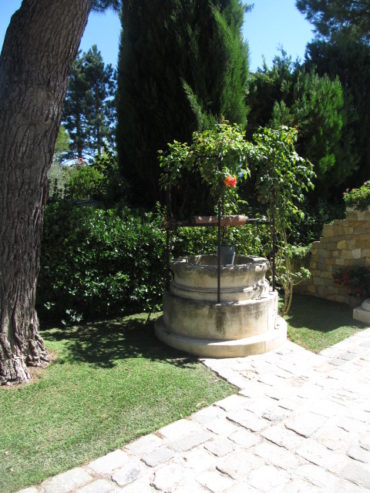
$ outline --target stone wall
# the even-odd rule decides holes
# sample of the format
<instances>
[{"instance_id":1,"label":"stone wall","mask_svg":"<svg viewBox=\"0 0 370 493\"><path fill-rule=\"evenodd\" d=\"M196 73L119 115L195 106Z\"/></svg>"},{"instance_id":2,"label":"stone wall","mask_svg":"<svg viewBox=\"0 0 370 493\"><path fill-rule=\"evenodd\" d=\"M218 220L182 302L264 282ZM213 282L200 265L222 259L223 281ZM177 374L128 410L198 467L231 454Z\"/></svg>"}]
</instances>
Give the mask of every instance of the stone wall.
<instances>
[{"instance_id":1,"label":"stone wall","mask_svg":"<svg viewBox=\"0 0 370 493\"><path fill-rule=\"evenodd\" d=\"M340 268L362 265L365 266L370 266L370 208L364 211L359 211L351 209L347 209L346 215L345 219L335 221L324 225L322 238L312 244L309 266L311 273L311 279L307 282L303 283L295 288L296 292L307 294L334 301L351 304L351 298L347 293L345 288L335 284L333 278L333 273Z\"/></svg>"}]
</instances>

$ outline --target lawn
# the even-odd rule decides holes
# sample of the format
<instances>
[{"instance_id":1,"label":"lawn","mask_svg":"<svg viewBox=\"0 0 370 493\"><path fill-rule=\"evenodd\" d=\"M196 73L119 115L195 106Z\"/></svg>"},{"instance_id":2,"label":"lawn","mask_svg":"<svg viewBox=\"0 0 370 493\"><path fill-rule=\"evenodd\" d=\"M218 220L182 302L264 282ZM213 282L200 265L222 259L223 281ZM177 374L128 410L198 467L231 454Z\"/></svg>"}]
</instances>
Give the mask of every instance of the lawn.
<instances>
[{"instance_id":1,"label":"lawn","mask_svg":"<svg viewBox=\"0 0 370 493\"><path fill-rule=\"evenodd\" d=\"M364 324L354 321L352 315L353 309L346 305L321 299L314 297L298 295L294 295L291 310L286 318L288 322L288 335L290 340L314 352L319 352L324 349L337 343L365 327Z\"/></svg>"},{"instance_id":2,"label":"lawn","mask_svg":"<svg viewBox=\"0 0 370 493\"><path fill-rule=\"evenodd\" d=\"M12 492L111 451L141 435L149 433L168 423L184 417L205 406L235 392L235 388L223 381L196 360L165 346L155 338L153 321L146 325L144 317L137 316L118 320L67 328L53 328L41 331L49 350L54 354L56 359L47 369L36 374L34 383L16 388L0 388L0 489L1 493Z\"/></svg>"}]
</instances>

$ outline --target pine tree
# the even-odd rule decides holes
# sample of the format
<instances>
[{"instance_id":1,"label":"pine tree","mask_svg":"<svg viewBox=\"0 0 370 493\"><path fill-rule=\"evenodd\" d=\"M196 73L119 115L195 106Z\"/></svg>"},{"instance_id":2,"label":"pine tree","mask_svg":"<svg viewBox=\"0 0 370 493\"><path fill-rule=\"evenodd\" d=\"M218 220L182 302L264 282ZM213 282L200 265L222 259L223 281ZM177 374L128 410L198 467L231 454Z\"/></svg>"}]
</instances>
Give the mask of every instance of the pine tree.
<instances>
[{"instance_id":1,"label":"pine tree","mask_svg":"<svg viewBox=\"0 0 370 493\"><path fill-rule=\"evenodd\" d=\"M313 71L309 72L299 69L295 75L296 80L292 86L292 90L289 96L290 106L285 103L284 99L274 103L271 121L271 126L276 127L282 125L295 126L298 130L297 152L314 163L316 176L316 183L327 188L329 184L327 180L328 172L335 170L331 177L340 181L347 177L348 169L347 163L340 162L342 152L339 144L343 125L343 92L339 80L332 81L326 76L321 77ZM334 185L333 178L330 184Z\"/></svg>"},{"instance_id":2,"label":"pine tree","mask_svg":"<svg viewBox=\"0 0 370 493\"><path fill-rule=\"evenodd\" d=\"M370 142L368 137L370 132L370 118L369 114L370 98L370 5L368 0L297 0L297 7L315 27L317 35L313 42L308 45L306 51L306 67L313 68L321 75L326 74L332 79L338 77L341 82L344 93L344 107L345 119L342 134L343 138L342 147L345 151L343 161L347 160L348 166L352 172L340 191L341 194L346 187L352 187L360 185L370 177Z\"/></svg>"},{"instance_id":3,"label":"pine tree","mask_svg":"<svg viewBox=\"0 0 370 493\"><path fill-rule=\"evenodd\" d=\"M63 122L71 137L71 150L80 157L85 153L100 154L103 146L113 147L115 142L115 110L114 97L116 88L115 73L111 65L105 65L95 44L85 53L80 53L76 59L69 79L66 97L64 104Z\"/></svg>"},{"instance_id":4,"label":"pine tree","mask_svg":"<svg viewBox=\"0 0 370 493\"><path fill-rule=\"evenodd\" d=\"M118 74L118 122L117 143L122 174L131 189L131 201L137 205L150 206L162 198L158 188L159 169L157 150L166 148L167 143L174 140L189 141L194 130L206 128L223 116L233 122L245 123L246 117L245 97L247 80L247 51L241 37L241 29L244 9L239 0L144 0L139 4L132 0L128 0L123 3L122 20L122 33ZM184 188L194 188L194 184L184 183Z\"/></svg>"},{"instance_id":5,"label":"pine tree","mask_svg":"<svg viewBox=\"0 0 370 493\"><path fill-rule=\"evenodd\" d=\"M274 128L284 125L298 128L297 150L299 154L310 160L314 163L317 177L316 184L328 187L328 173L331 172L331 186L334 180L341 183L352 170L348 165L347 160L343 160L343 150L340 140L342 136L343 118L343 92L339 80L332 81L326 76L319 76L314 70L308 71L297 63L293 63L284 52L281 57L275 57L272 69L265 68L253 76L250 88L250 96L248 100L251 109L249 119L249 135L255 131L258 126L270 126Z\"/></svg>"},{"instance_id":6,"label":"pine tree","mask_svg":"<svg viewBox=\"0 0 370 493\"><path fill-rule=\"evenodd\" d=\"M370 5L368 0L296 0L297 7L315 27L317 35L326 39L330 39L334 35L339 32L344 32L348 35L354 36L363 40L369 42L370 38Z\"/></svg>"},{"instance_id":7,"label":"pine tree","mask_svg":"<svg viewBox=\"0 0 370 493\"><path fill-rule=\"evenodd\" d=\"M38 318L35 310L36 288L40 262L40 247L47 186L47 172L50 167L62 111L67 79L75 55L91 8L95 3L88 0L23 0L20 9L13 15L6 34L0 57L0 183L0 201L1 205L0 224L1 245L0 252L0 384L22 383L31 380L27 366L42 366L50 359L40 335ZM110 0L100 0L100 4L108 4Z\"/></svg>"}]
</instances>

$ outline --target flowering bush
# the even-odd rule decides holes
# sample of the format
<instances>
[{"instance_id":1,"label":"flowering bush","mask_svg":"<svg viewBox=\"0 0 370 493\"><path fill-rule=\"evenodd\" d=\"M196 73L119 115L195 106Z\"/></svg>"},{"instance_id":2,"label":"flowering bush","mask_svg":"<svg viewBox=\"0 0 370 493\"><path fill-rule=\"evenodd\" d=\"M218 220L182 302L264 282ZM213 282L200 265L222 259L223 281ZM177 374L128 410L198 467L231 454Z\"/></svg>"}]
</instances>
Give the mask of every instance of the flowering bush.
<instances>
[{"instance_id":1,"label":"flowering bush","mask_svg":"<svg viewBox=\"0 0 370 493\"><path fill-rule=\"evenodd\" d=\"M370 296L370 268L363 266L358 266L356 267L349 267L341 269L334 273L333 277L334 277L335 284L346 288L348 294L352 296L360 297L365 298Z\"/></svg>"},{"instance_id":2,"label":"flowering bush","mask_svg":"<svg viewBox=\"0 0 370 493\"><path fill-rule=\"evenodd\" d=\"M361 187L352 189L351 191L347 190L346 191L343 196L346 206L351 206L355 208L355 209L364 210L370 205L370 181L366 181Z\"/></svg>"},{"instance_id":3,"label":"flowering bush","mask_svg":"<svg viewBox=\"0 0 370 493\"><path fill-rule=\"evenodd\" d=\"M167 152L159 151L159 159L162 172L160 183L163 189L168 190L174 187L181 188L183 181L183 173L199 173L202 182L208 187L214 206L222 199L225 213L237 213L239 197L236 190L236 174L241 179L246 179L250 174L247 160L251 144L245 141L243 130L237 125L222 121L213 128L200 132L194 132L190 144L176 141L169 143Z\"/></svg>"}]
</instances>

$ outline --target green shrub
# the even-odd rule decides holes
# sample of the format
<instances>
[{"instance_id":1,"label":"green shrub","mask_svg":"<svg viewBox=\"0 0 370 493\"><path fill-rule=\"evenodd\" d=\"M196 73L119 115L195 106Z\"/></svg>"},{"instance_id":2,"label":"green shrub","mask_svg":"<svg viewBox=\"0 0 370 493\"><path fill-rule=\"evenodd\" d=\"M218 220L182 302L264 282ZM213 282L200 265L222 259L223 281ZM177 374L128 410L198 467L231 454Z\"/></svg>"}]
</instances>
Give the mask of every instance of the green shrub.
<instances>
[{"instance_id":1,"label":"green shrub","mask_svg":"<svg viewBox=\"0 0 370 493\"><path fill-rule=\"evenodd\" d=\"M234 245L238 255L246 255L269 256L271 252L271 244L270 231L268 226L264 225L249 224L240 228L231 227L223 228L221 243L227 245ZM186 255L213 254L217 253L217 227L184 227L178 229L173 238L173 248L172 252L174 257Z\"/></svg>"},{"instance_id":2,"label":"green shrub","mask_svg":"<svg viewBox=\"0 0 370 493\"><path fill-rule=\"evenodd\" d=\"M74 200L95 199L99 199L100 197L105 195L106 181L103 174L93 166L85 166L83 167L74 169L70 176L68 184L68 196Z\"/></svg>"},{"instance_id":3,"label":"green shrub","mask_svg":"<svg viewBox=\"0 0 370 493\"><path fill-rule=\"evenodd\" d=\"M365 210L370 204L370 181L366 181L361 187L352 189L351 191L346 191L343 196L346 206L352 207L361 210Z\"/></svg>"},{"instance_id":4,"label":"green shrub","mask_svg":"<svg viewBox=\"0 0 370 493\"><path fill-rule=\"evenodd\" d=\"M126 208L121 211L114 209L107 210L90 207L79 207L70 202L63 201L48 204L45 215L44 234L42 246L41 269L38 282L37 301L39 313L44 317L71 322L159 309L167 278L165 259L165 233L162 225L163 217L159 211L141 216ZM217 253L217 228L201 228L179 228L172 236L171 257L195 254ZM264 225L248 225L242 228L223 228L223 243L235 245L238 254L270 255L271 245L269 229Z\"/></svg>"},{"instance_id":5,"label":"green shrub","mask_svg":"<svg viewBox=\"0 0 370 493\"><path fill-rule=\"evenodd\" d=\"M66 202L49 204L46 211L37 299L39 313L61 319L74 320L89 319L150 310L160 303L165 281L164 254L165 236L161 226L161 215L147 214L141 219L126 208L120 213L114 210L105 210L88 207L78 207Z\"/></svg>"},{"instance_id":6,"label":"green shrub","mask_svg":"<svg viewBox=\"0 0 370 493\"><path fill-rule=\"evenodd\" d=\"M100 155L95 156L93 163L88 165L81 159L76 160L74 166L63 166L55 159L48 174L49 184L49 197L50 201L57 201L63 199L73 200L77 201L86 200L98 201L106 207L109 207L116 203L124 194L125 187L124 183L119 175L118 165L116 156L104 150Z\"/></svg>"}]
</instances>

